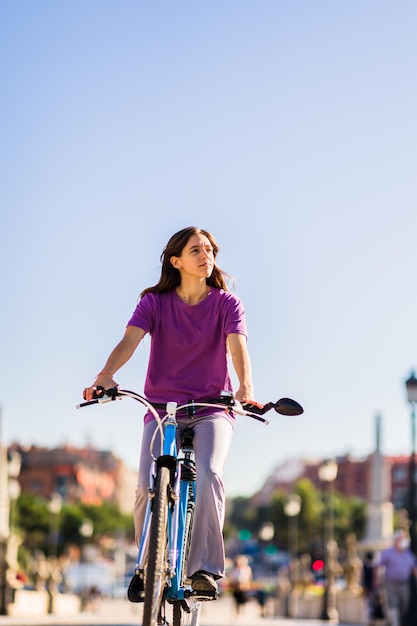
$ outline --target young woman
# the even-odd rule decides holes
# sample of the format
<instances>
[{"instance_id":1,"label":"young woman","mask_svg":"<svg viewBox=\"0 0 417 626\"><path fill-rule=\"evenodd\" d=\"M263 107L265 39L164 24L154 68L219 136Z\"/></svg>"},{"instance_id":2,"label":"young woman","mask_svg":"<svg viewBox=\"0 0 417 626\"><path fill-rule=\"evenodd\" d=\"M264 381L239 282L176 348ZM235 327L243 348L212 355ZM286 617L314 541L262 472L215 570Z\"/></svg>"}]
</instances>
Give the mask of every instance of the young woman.
<instances>
[{"instance_id":1,"label":"young woman","mask_svg":"<svg viewBox=\"0 0 417 626\"><path fill-rule=\"evenodd\" d=\"M247 349L247 333L244 308L240 300L227 289L226 281L227 275L215 265L219 249L212 235L208 231L189 226L172 236L161 255L162 267L160 279L156 285L144 290L122 339L110 355L103 369L98 375L93 385L85 389L83 395L86 400L91 399L97 386L110 388L116 385L113 376L131 357L145 334L149 333L152 341L144 390L149 401L160 403L175 401L180 404L192 400L203 400L218 396L221 390L233 390L229 369L229 355L239 384L234 396L241 402L254 402L250 360ZM234 418L229 412L214 408L197 409L193 421L198 490L187 575L191 578L193 589L201 591L217 591L216 580L224 576L225 562L223 532L225 496L222 475L233 432ZM153 416L148 412L145 416L134 513L136 539L139 543L146 508L150 463L150 442L156 426ZM138 602L143 599L143 581L136 575L128 590L129 600ZM190 417L178 414L179 429L190 427Z\"/></svg>"}]
</instances>

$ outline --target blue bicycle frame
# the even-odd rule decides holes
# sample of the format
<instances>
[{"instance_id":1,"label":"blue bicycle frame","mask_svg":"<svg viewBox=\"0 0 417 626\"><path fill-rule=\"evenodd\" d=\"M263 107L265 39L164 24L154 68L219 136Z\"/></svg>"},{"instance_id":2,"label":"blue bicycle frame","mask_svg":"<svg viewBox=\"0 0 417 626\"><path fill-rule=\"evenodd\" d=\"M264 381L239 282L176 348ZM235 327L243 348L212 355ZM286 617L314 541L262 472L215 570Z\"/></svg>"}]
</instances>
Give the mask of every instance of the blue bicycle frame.
<instances>
[{"instance_id":1,"label":"blue bicycle frame","mask_svg":"<svg viewBox=\"0 0 417 626\"><path fill-rule=\"evenodd\" d=\"M152 463L150 480L151 490L155 482L159 464L171 468L173 476L171 485L172 495L167 511L168 521L168 552L170 575L165 596L166 600L184 600L186 596L186 590L182 583L181 577L185 555L185 537L187 514L189 507L194 505L196 494L196 480L187 476L186 480L182 477L183 463L178 457L176 438L178 424L175 417L175 413L167 407L168 411L168 416L163 426L163 438L162 455ZM150 496L147 506L139 548L136 572L144 569L148 551L150 524L152 513L152 500ZM193 462L190 450L187 454L189 462Z\"/></svg>"}]
</instances>

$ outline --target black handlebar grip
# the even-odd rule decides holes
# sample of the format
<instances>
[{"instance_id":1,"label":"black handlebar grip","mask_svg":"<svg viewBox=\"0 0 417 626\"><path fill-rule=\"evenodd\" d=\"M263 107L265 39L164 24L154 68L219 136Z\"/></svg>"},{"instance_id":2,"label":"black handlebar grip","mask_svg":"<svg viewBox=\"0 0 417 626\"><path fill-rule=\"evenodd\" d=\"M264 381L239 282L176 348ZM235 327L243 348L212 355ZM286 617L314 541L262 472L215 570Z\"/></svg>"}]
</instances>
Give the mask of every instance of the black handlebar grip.
<instances>
[{"instance_id":1,"label":"black handlebar grip","mask_svg":"<svg viewBox=\"0 0 417 626\"><path fill-rule=\"evenodd\" d=\"M93 394L93 399L98 399L103 397L105 392L105 388L101 386L97 386Z\"/></svg>"},{"instance_id":2,"label":"black handlebar grip","mask_svg":"<svg viewBox=\"0 0 417 626\"><path fill-rule=\"evenodd\" d=\"M252 413L257 415L261 415L265 414L268 409L269 411L269 409L268 405L261 405L257 403L256 404L252 403L242 403L242 407L246 410Z\"/></svg>"}]
</instances>

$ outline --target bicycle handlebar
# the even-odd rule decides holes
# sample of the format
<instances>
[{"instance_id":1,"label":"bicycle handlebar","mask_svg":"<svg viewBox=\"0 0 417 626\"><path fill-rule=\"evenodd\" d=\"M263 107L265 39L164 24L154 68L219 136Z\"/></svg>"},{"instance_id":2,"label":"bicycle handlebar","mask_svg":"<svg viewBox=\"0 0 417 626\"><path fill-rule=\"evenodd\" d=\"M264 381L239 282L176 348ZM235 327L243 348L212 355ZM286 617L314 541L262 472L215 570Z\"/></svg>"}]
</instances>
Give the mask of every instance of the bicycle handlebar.
<instances>
[{"instance_id":1,"label":"bicycle handlebar","mask_svg":"<svg viewBox=\"0 0 417 626\"><path fill-rule=\"evenodd\" d=\"M195 408L213 406L220 408L228 408L240 415L245 415L262 422L267 425L269 422L261 416L273 409L279 414L287 416L295 416L303 413L303 407L297 402L289 398L282 398L275 402L269 402L263 405L248 403L242 404L234 398L232 392L222 392L219 398L197 401L190 401L182 405L177 406L176 411L185 410L189 408ZM141 395L134 392L114 387L106 390L102 387L98 385L94 400L87 401L77 405L77 409L94 404L102 403L116 400L116 398L130 397L140 402L149 408L163 410L167 411L167 404L155 403L149 401Z\"/></svg>"}]
</instances>

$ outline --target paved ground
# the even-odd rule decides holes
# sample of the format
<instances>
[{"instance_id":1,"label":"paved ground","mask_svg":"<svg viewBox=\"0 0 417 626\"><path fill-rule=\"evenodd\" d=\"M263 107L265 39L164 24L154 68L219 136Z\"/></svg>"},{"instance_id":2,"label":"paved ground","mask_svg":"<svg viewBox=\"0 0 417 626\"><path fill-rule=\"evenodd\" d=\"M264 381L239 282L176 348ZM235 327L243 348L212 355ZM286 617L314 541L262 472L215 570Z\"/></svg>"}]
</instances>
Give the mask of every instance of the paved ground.
<instances>
[{"instance_id":1,"label":"paved ground","mask_svg":"<svg viewBox=\"0 0 417 626\"><path fill-rule=\"evenodd\" d=\"M126 600L108 600L100 602L92 609L82 613L70 616L46 616L41 618L0 616L0 626L106 626L110 625L117 626L127 626L134 625L139 626L141 622L141 606L130 603ZM203 603L200 621L200 626L228 626L232 624L239 626L323 626L324 622L317 620L295 620L272 616L260 617L259 607L254 601L247 604L240 616L236 616L231 598L223 597L215 602Z\"/></svg>"}]
</instances>

